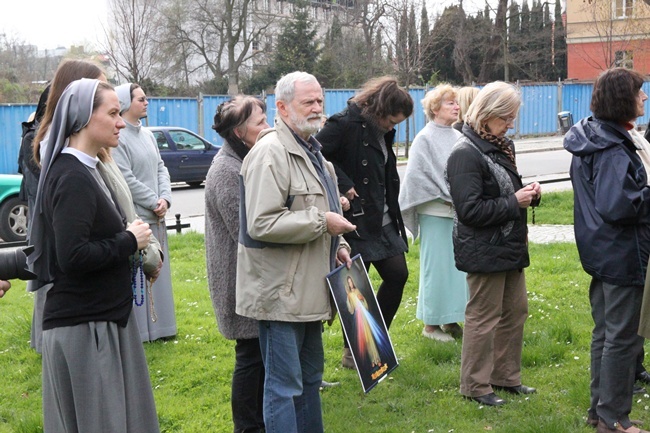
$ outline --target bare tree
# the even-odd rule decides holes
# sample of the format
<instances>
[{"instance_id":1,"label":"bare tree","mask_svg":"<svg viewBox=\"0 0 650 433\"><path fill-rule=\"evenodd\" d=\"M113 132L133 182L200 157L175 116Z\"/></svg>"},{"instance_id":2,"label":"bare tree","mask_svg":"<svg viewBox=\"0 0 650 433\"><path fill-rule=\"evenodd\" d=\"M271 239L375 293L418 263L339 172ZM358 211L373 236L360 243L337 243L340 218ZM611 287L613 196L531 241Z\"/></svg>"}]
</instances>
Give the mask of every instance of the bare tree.
<instances>
[{"instance_id":1,"label":"bare tree","mask_svg":"<svg viewBox=\"0 0 650 433\"><path fill-rule=\"evenodd\" d=\"M626 1L618 2L613 6L611 0L585 0L579 8L579 13L583 15L587 21L585 24L573 24L567 30L567 38L583 38L587 33L600 42L594 50L587 50L583 44L577 43L572 44L571 50L593 68L597 70L605 70L614 66L631 66L633 59L629 57L633 51L637 53L645 48L635 43L640 37L645 38L650 29L647 23L648 7L638 2Z\"/></svg>"},{"instance_id":2,"label":"bare tree","mask_svg":"<svg viewBox=\"0 0 650 433\"><path fill-rule=\"evenodd\" d=\"M381 34L384 33L386 17L392 7L393 0L358 0L353 2L349 0L350 7L346 8L346 13L341 15L341 21L343 26L361 31L365 48L362 53L364 59L367 66L366 76L374 76L384 72L382 54L382 47L377 45L382 41Z\"/></svg>"},{"instance_id":3,"label":"bare tree","mask_svg":"<svg viewBox=\"0 0 650 433\"><path fill-rule=\"evenodd\" d=\"M155 65L163 60L157 50L158 45L157 40L158 18L156 7L156 0L109 0L109 15L108 26L104 28L105 40L102 47L109 55L118 76L127 80L140 83L146 79L156 80Z\"/></svg>"},{"instance_id":4,"label":"bare tree","mask_svg":"<svg viewBox=\"0 0 650 433\"><path fill-rule=\"evenodd\" d=\"M163 13L166 19L165 24L170 44L181 49L188 60L185 67L189 74L201 69L208 70L212 78L228 77L228 94L239 94L240 75L244 67L254 58L259 56L264 52L260 49L265 43L265 33L276 17L268 11L257 10L255 0L185 0L187 15L179 15L177 9L165 9Z\"/></svg>"}]
</instances>

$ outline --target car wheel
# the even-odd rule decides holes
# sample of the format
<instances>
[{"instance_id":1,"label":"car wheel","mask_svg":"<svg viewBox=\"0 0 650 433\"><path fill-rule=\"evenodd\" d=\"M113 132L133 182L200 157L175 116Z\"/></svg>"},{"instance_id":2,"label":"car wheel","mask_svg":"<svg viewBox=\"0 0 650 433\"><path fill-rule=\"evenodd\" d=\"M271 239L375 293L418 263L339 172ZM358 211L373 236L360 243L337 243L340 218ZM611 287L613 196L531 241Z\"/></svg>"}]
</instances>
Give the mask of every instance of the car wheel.
<instances>
[{"instance_id":1,"label":"car wheel","mask_svg":"<svg viewBox=\"0 0 650 433\"><path fill-rule=\"evenodd\" d=\"M185 182L191 187L196 188L201 186L202 182L203 181L195 181L193 182Z\"/></svg>"},{"instance_id":2,"label":"car wheel","mask_svg":"<svg viewBox=\"0 0 650 433\"><path fill-rule=\"evenodd\" d=\"M26 202L21 200L17 197L10 197L0 205L0 238L6 242L25 241L27 234L28 206Z\"/></svg>"}]
</instances>

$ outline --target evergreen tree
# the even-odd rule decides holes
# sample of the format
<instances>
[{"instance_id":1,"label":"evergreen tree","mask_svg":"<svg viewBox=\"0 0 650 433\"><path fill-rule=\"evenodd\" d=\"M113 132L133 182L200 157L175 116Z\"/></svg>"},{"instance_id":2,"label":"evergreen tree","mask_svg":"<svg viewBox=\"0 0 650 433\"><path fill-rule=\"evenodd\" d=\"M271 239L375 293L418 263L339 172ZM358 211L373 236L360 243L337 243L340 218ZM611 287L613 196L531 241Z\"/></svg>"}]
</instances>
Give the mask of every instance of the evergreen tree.
<instances>
[{"instance_id":1,"label":"evergreen tree","mask_svg":"<svg viewBox=\"0 0 650 433\"><path fill-rule=\"evenodd\" d=\"M313 70L319 54L319 50L316 43L316 39L317 31L312 27L312 23L309 21L307 11L301 8L294 15L294 19L288 21L283 25L273 60L272 65L279 77L287 73L298 70L305 71L309 71Z\"/></svg>"},{"instance_id":2,"label":"evergreen tree","mask_svg":"<svg viewBox=\"0 0 650 433\"><path fill-rule=\"evenodd\" d=\"M465 77L460 78L455 64L459 63L459 69L464 72L471 71L471 66L467 69L467 62L469 62L469 53L471 49L471 42L460 44L458 47L459 53L455 53L456 43L457 36L461 34L465 15L460 6L449 6L444 9L442 13L434 23L430 36L426 57L430 66L423 78L431 84L441 81L457 83L462 82ZM473 77L466 77L470 81ZM461 72L461 76L465 75ZM469 35L465 33L462 35Z\"/></svg>"},{"instance_id":3,"label":"evergreen tree","mask_svg":"<svg viewBox=\"0 0 650 433\"><path fill-rule=\"evenodd\" d=\"M317 32L313 27L304 8L300 8L294 15L293 20L288 20L283 23L274 54L269 65L254 73L250 81L244 85L247 93L255 94L262 90L270 89L282 75L298 70L303 71L314 71L319 52L315 39Z\"/></svg>"},{"instance_id":4,"label":"evergreen tree","mask_svg":"<svg viewBox=\"0 0 650 433\"><path fill-rule=\"evenodd\" d=\"M520 73L516 66L519 54L522 49L519 38L521 30L519 4L513 1L509 7L508 16L508 42L507 46L508 50L507 55L508 80L513 81L520 79Z\"/></svg>"},{"instance_id":5,"label":"evergreen tree","mask_svg":"<svg viewBox=\"0 0 650 433\"><path fill-rule=\"evenodd\" d=\"M431 31L429 22L427 9L424 2L421 11L420 43L420 47L422 59L420 73L425 85L429 80L433 71L432 65L434 56L432 52L432 48Z\"/></svg>"},{"instance_id":6,"label":"evergreen tree","mask_svg":"<svg viewBox=\"0 0 650 433\"><path fill-rule=\"evenodd\" d=\"M401 11L398 24L395 48L396 65L399 72L401 81L406 81L404 74L407 69L408 59L408 17L406 7Z\"/></svg>"},{"instance_id":7,"label":"evergreen tree","mask_svg":"<svg viewBox=\"0 0 650 433\"><path fill-rule=\"evenodd\" d=\"M341 63L340 48L343 43L343 38L342 27L337 15L335 15L332 21L332 24L325 37L321 51L321 54L315 66L314 74L323 88L337 88L344 84L343 71Z\"/></svg>"},{"instance_id":8,"label":"evergreen tree","mask_svg":"<svg viewBox=\"0 0 650 433\"><path fill-rule=\"evenodd\" d=\"M565 79L567 76L567 64L566 35L566 31L562 17L562 8L560 0L555 0L554 19L554 64L553 75L549 78L552 80L557 80L558 78Z\"/></svg>"},{"instance_id":9,"label":"evergreen tree","mask_svg":"<svg viewBox=\"0 0 650 433\"><path fill-rule=\"evenodd\" d=\"M418 83L420 72L420 61L421 59L420 54L419 37L416 24L414 5L411 4L409 15L408 30L408 78L406 84L413 84Z\"/></svg>"}]
</instances>

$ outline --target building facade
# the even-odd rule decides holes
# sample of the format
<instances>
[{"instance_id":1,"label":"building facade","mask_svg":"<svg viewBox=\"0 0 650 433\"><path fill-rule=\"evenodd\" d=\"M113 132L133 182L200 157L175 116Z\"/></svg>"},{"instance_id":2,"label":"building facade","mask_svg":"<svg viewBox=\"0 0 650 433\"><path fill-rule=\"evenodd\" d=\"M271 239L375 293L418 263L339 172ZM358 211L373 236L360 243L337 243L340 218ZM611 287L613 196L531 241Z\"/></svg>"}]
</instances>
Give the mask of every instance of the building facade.
<instances>
[{"instance_id":1,"label":"building facade","mask_svg":"<svg viewBox=\"0 0 650 433\"><path fill-rule=\"evenodd\" d=\"M603 70L618 66L633 68L645 74L650 73L650 6L643 0L567 0L566 12L568 79L585 80L594 80Z\"/></svg>"}]
</instances>

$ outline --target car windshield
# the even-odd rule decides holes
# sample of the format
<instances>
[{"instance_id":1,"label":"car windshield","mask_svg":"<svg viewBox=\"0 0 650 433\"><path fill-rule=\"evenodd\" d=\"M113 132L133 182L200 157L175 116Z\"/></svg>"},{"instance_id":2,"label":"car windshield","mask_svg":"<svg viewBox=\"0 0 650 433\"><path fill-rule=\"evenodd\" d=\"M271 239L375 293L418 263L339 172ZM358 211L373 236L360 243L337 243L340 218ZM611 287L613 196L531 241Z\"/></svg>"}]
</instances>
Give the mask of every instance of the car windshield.
<instances>
[{"instance_id":1,"label":"car windshield","mask_svg":"<svg viewBox=\"0 0 650 433\"><path fill-rule=\"evenodd\" d=\"M205 150L206 146L204 142L198 137L190 133L183 131L169 131L170 135L172 139L175 143L178 150Z\"/></svg>"}]
</instances>

